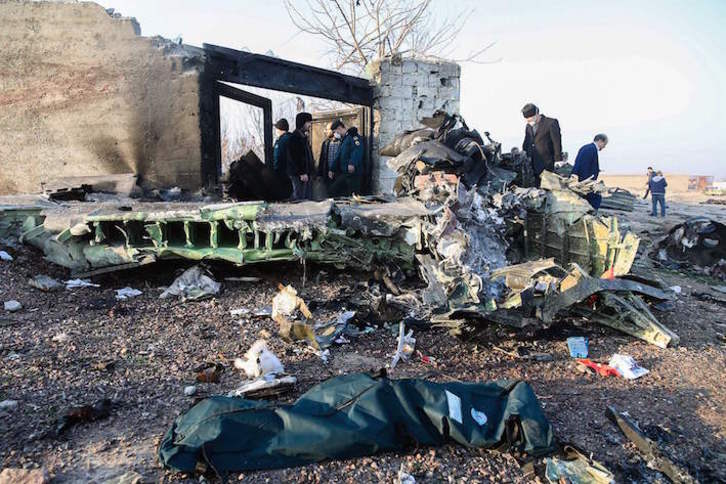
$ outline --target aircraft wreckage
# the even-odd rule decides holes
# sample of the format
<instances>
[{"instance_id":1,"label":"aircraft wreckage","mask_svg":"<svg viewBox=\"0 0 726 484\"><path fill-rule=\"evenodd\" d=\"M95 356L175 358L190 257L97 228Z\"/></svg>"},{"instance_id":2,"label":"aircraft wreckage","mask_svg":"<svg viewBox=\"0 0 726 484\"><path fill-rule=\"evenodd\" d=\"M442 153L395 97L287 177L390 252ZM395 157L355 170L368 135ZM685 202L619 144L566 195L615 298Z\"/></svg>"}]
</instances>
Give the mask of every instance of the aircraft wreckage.
<instances>
[{"instance_id":1,"label":"aircraft wreckage","mask_svg":"<svg viewBox=\"0 0 726 484\"><path fill-rule=\"evenodd\" d=\"M0 205L0 235L19 231L21 240L40 249L50 261L79 274L90 275L148 264L161 259L220 260L241 266L276 261L306 261L366 271L378 269L418 276L424 284L407 291L393 287L385 302L400 309L407 317L450 328L454 333L474 330L482 323L495 322L516 327L547 326L560 317L584 318L619 330L661 347L677 344L679 337L663 326L651 312L647 301L672 300L675 294L650 280L629 274L640 242L634 234L620 232L617 219L595 214L581 195L606 189L601 182L579 181L544 171L540 188L533 188L533 175L526 155L501 153L498 142L485 142L458 117L439 112L425 120L426 128L404 133L380 152L391 157L388 164L399 174L395 197L364 197L296 203L238 202L221 204L137 202L127 204L70 202L62 203Z\"/></svg>"}]
</instances>

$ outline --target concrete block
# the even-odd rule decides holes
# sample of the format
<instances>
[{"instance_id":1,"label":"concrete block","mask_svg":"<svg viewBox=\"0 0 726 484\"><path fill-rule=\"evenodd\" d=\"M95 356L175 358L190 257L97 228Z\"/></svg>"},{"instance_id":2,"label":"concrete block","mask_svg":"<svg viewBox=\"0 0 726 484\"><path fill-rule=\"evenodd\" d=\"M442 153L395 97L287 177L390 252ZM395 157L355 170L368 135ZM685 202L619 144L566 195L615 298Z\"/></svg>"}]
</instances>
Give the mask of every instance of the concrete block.
<instances>
[{"instance_id":1,"label":"concrete block","mask_svg":"<svg viewBox=\"0 0 726 484\"><path fill-rule=\"evenodd\" d=\"M410 99L412 96L412 86L401 86L399 87L393 87L391 91L391 96L397 98L406 99Z\"/></svg>"},{"instance_id":2,"label":"concrete block","mask_svg":"<svg viewBox=\"0 0 726 484\"><path fill-rule=\"evenodd\" d=\"M386 97L391 96L393 88L391 86L387 85L380 85L375 88L374 93L374 97L378 98L381 97Z\"/></svg>"},{"instance_id":3,"label":"concrete block","mask_svg":"<svg viewBox=\"0 0 726 484\"><path fill-rule=\"evenodd\" d=\"M445 62L438 65L439 74L446 77L460 77L460 67L458 64Z\"/></svg>"},{"instance_id":4,"label":"concrete block","mask_svg":"<svg viewBox=\"0 0 726 484\"><path fill-rule=\"evenodd\" d=\"M451 87L443 88L443 87L438 90L437 97L447 99L459 99L459 89Z\"/></svg>"},{"instance_id":5,"label":"concrete block","mask_svg":"<svg viewBox=\"0 0 726 484\"><path fill-rule=\"evenodd\" d=\"M386 84L387 84L393 87L397 87L402 86L402 76L399 74L395 75L391 75L389 76Z\"/></svg>"},{"instance_id":6,"label":"concrete block","mask_svg":"<svg viewBox=\"0 0 726 484\"><path fill-rule=\"evenodd\" d=\"M402 73L405 74L409 74L414 73L418 71L418 62L412 59L407 59L403 61L402 68Z\"/></svg>"},{"instance_id":7,"label":"concrete block","mask_svg":"<svg viewBox=\"0 0 726 484\"><path fill-rule=\"evenodd\" d=\"M428 76L420 73L415 73L417 74L412 74L405 79L404 84L407 85L419 87L428 87Z\"/></svg>"},{"instance_id":8,"label":"concrete block","mask_svg":"<svg viewBox=\"0 0 726 484\"><path fill-rule=\"evenodd\" d=\"M418 96L418 98L433 98L437 96L438 90L435 88L431 88L426 85L424 86L417 86Z\"/></svg>"},{"instance_id":9,"label":"concrete block","mask_svg":"<svg viewBox=\"0 0 726 484\"><path fill-rule=\"evenodd\" d=\"M440 75L432 73L433 74L429 74L428 79L428 86L432 88L438 89L438 88L442 87L441 78L442 78Z\"/></svg>"}]
</instances>

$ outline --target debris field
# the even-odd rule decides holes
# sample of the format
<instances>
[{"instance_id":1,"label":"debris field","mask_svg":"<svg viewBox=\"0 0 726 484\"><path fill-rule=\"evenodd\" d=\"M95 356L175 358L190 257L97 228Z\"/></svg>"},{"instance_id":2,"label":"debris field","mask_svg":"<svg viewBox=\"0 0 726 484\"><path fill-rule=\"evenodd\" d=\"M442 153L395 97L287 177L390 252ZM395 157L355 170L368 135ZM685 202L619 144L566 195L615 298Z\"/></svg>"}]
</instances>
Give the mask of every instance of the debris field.
<instances>
[{"instance_id":1,"label":"debris field","mask_svg":"<svg viewBox=\"0 0 726 484\"><path fill-rule=\"evenodd\" d=\"M243 481L451 481L556 482L582 472L599 473L602 482L716 482L726 480L726 393L721 372L726 365L726 320L724 207L710 207L710 217L691 218L693 208L670 201L666 221L649 219L644 202L598 183L545 172L537 189L527 159L504 153L486 132L487 143L459 117L437 112L418 130L404 133L382 151L399 175L395 197L361 197L294 204L255 202L196 202L13 200L0 200L1 275L0 294L6 306L0 318L0 454L3 468L42 468L58 480L104 482L195 481L229 475L214 447L187 456L174 428L212 404L257 408L263 420L317 386L339 376L364 384L375 374L384 394L394 388L399 402L381 400L384 418L420 418L403 410L422 397L421 410L438 415L438 402L426 396L447 387L448 415L440 432L410 440L397 433L385 446L381 432L366 451L361 441L336 448L336 432L329 433L326 450L288 452L288 459L257 460L230 473ZM536 396L504 434L458 436L455 423L474 421L489 433L497 412L473 408L466 420L451 410L483 387L463 385L505 380L527 382ZM597 214L582 197L594 191L610 195L611 201ZM361 425L370 408L356 412L357 399L347 415ZM535 433L529 419L540 411L546 419ZM299 428L284 427L296 439L311 437ZM239 438L222 421L220 438ZM373 432L370 421L358 433Z\"/></svg>"}]
</instances>

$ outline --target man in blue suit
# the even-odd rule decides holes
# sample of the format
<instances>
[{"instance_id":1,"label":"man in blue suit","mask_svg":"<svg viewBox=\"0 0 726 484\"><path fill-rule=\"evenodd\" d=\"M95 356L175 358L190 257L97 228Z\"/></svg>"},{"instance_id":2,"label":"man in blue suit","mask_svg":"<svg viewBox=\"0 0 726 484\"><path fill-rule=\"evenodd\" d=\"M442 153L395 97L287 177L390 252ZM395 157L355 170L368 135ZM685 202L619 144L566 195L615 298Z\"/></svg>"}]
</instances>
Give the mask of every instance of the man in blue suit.
<instances>
[{"instance_id":1,"label":"man in blue suit","mask_svg":"<svg viewBox=\"0 0 726 484\"><path fill-rule=\"evenodd\" d=\"M604 149L608 142L608 137L604 134L598 134L594 137L594 141L580 148L578 152L572 172L572 175L577 175L580 182L589 178L596 180L600 172L598 152ZM597 193L590 193L585 197L595 210L599 209L602 197Z\"/></svg>"}]
</instances>

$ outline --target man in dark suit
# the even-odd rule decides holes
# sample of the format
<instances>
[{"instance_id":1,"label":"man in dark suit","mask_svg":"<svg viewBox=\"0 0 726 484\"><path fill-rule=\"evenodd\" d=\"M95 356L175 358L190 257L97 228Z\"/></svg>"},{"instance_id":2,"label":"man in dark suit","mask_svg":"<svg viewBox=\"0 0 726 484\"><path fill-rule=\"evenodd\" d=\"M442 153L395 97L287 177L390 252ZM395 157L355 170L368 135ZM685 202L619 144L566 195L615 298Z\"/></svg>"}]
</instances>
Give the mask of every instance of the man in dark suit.
<instances>
[{"instance_id":1,"label":"man in dark suit","mask_svg":"<svg viewBox=\"0 0 726 484\"><path fill-rule=\"evenodd\" d=\"M590 179L597 180L600 171L599 164L599 151L603 150L608 142L608 137L604 134L597 134L594 138L593 142L585 145L579 149L571 175L578 175L578 181ZM585 197L594 209L598 211L602 198L599 193L590 193Z\"/></svg>"},{"instance_id":2,"label":"man in dark suit","mask_svg":"<svg viewBox=\"0 0 726 484\"><path fill-rule=\"evenodd\" d=\"M547 117L541 114L538 107L530 103L522 107L522 113L527 123L523 145L523 149L527 154L532 162L534 172L536 176L536 183L539 187L541 173L545 170L554 172L555 161L562 161L562 148L560 127L557 119Z\"/></svg>"},{"instance_id":3,"label":"man in dark suit","mask_svg":"<svg viewBox=\"0 0 726 484\"><path fill-rule=\"evenodd\" d=\"M301 112L296 115L296 130L294 131L287 144L287 173L291 181L293 189L292 200L312 200L312 178L315 173L314 162L309 140L309 134L312 123L312 114L305 112Z\"/></svg>"}]
</instances>

